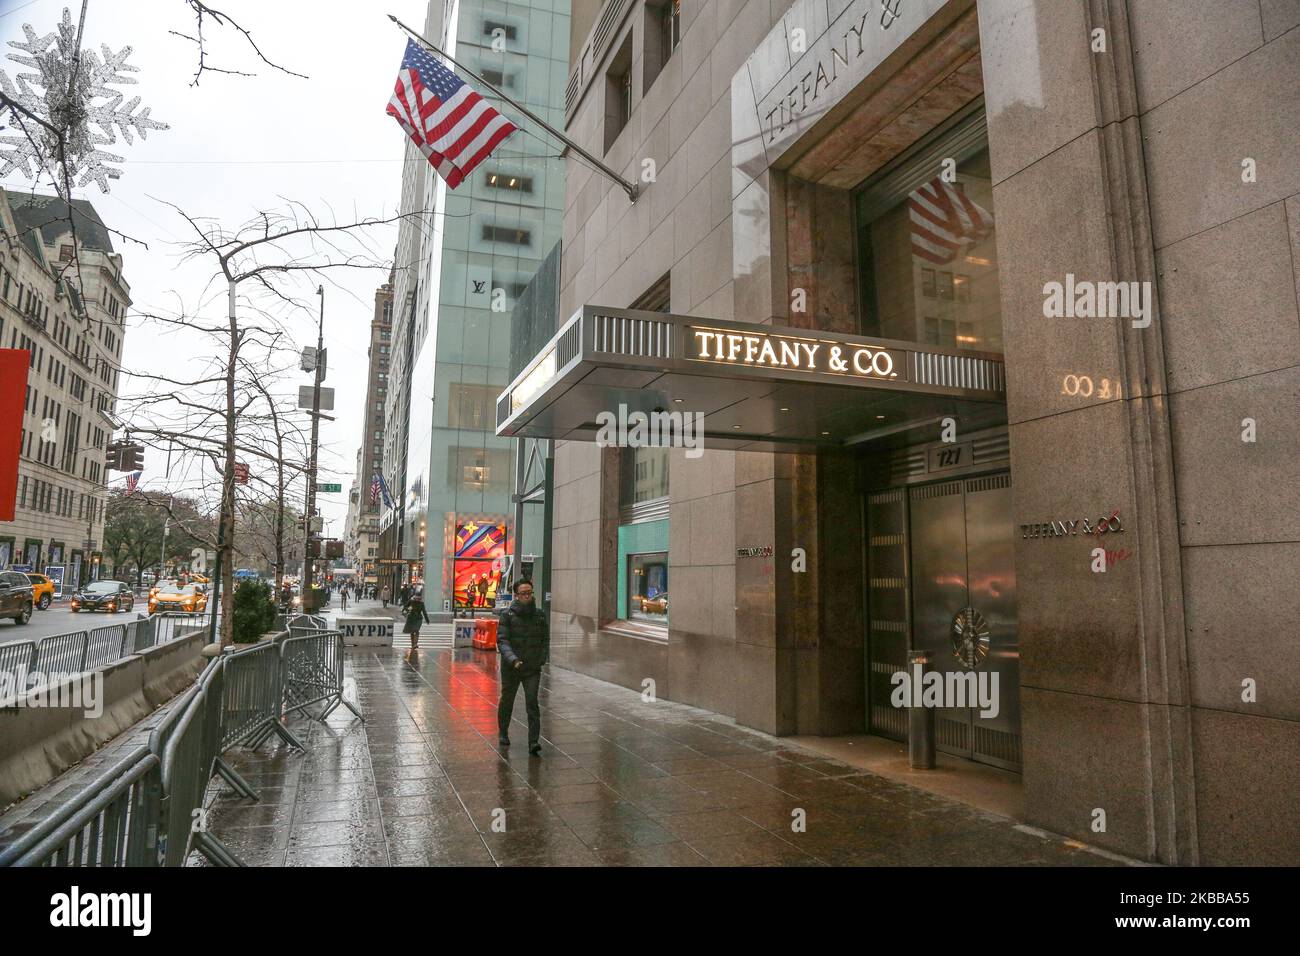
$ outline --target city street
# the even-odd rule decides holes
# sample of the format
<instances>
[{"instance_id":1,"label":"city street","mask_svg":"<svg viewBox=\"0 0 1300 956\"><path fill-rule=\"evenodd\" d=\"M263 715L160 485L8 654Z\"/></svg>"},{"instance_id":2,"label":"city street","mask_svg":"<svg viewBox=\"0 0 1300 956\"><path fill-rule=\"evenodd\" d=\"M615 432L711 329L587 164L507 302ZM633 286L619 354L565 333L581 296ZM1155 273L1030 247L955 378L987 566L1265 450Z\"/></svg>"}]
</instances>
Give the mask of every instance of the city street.
<instances>
[{"instance_id":1,"label":"city street","mask_svg":"<svg viewBox=\"0 0 1300 956\"><path fill-rule=\"evenodd\" d=\"M98 611L74 614L69 608L67 601L55 602L46 611L36 610L27 626L20 626L8 619L0 621L0 644L18 641L36 641L52 635L79 630L85 630L111 623L123 623L135 619L137 615L144 616L147 601L138 598L134 611L113 614Z\"/></svg>"}]
</instances>

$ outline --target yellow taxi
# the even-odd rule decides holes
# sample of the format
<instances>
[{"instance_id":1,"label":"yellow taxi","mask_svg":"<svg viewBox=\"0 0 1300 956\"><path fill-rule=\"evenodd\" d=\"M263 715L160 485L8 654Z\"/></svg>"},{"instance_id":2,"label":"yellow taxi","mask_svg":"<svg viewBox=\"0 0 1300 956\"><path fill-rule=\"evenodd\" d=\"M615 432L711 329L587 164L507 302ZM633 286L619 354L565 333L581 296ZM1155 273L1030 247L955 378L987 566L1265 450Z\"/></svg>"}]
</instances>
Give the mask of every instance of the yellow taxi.
<instances>
[{"instance_id":1,"label":"yellow taxi","mask_svg":"<svg viewBox=\"0 0 1300 956\"><path fill-rule=\"evenodd\" d=\"M150 614L160 611L175 611L187 613L197 613L206 610L207 596L193 584L181 585L175 582L163 582L163 586L154 594L149 597L148 610Z\"/></svg>"},{"instance_id":2,"label":"yellow taxi","mask_svg":"<svg viewBox=\"0 0 1300 956\"><path fill-rule=\"evenodd\" d=\"M163 579L158 581L150 588L149 595L151 602L160 590L172 590L181 586L179 581L171 579Z\"/></svg>"},{"instance_id":3,"label":"yellow taxi","mask_svg":"<svg viewBox=\"0 0 1300 956\"><path fill-rule=\"evenodd\" d=\"M27 573L26 577L31 581L34 603L41 610L47 609L54 598L55 592L54 582L48 577L42 574L32 573Z\"/></svg>"}]
</instances>

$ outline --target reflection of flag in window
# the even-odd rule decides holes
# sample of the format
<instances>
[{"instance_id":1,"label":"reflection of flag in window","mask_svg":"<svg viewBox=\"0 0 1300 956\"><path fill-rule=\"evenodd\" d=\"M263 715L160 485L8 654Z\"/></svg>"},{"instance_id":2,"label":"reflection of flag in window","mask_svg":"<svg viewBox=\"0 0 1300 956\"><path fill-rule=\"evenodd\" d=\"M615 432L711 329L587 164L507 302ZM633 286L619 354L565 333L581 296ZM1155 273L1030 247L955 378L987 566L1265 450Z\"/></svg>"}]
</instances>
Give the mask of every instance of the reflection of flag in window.
<instances>
[{"instance_id":1,"label":"reflection of flag in window","mask_svg":"<svg viewBox=\"0 0 1300 956\"><path fill-rule=\"evenodd\" d=\"M915 256L937 264L950 263L962 247L986 238L994 226L991 214L965 196L957 184L944 182L941 177L936 177L909 194L908 201L912 251Z\"/></svg>"}]
</instances>

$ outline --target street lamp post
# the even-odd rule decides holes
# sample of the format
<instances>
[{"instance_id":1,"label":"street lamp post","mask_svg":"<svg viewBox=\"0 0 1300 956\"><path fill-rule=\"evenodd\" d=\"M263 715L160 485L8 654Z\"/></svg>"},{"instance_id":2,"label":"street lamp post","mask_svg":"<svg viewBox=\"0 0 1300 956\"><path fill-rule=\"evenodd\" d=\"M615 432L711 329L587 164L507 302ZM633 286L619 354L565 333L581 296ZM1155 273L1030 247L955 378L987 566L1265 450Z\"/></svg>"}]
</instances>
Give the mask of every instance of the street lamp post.
<instances>
[{"instance_id":1,"label":"street lamp post","mask_svg":"<svg viewBox=\"0 0 1300 956\"><path fill-rule=\"evenodd\" d=\"M307 593L313 579L313 559L310 553L310 546L316 497L321 388L324 370L323 356L324 352L323 336L324 294L322 285L317 287L320 298L320 310L318 326L318 339L314 372L311 440L309 466L306 477L307 483L307 493L305 515L304 559L302 591L304 612L307 608Z\"/></svg>"}]
</instances>

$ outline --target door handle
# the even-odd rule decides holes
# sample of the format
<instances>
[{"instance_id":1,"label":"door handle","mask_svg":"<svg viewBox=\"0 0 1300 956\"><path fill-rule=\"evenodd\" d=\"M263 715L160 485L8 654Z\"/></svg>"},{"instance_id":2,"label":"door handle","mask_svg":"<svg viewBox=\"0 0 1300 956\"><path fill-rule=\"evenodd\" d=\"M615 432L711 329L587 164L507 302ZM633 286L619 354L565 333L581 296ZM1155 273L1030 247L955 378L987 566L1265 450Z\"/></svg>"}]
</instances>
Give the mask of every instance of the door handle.
<instances>
[{"instance_id":1,"label":"door handle","mask_svg":"<svg viewBox=\"0 0 1300 956\"><path fill-rule=\"evenodd\" d=\"M974 607L966 606L954 615L951 626L951 638L954 656L966 668L973 670L979 667L988 656L990 641L990 631L987 623L982 614Z\"/></svg>"}]
</instances>

